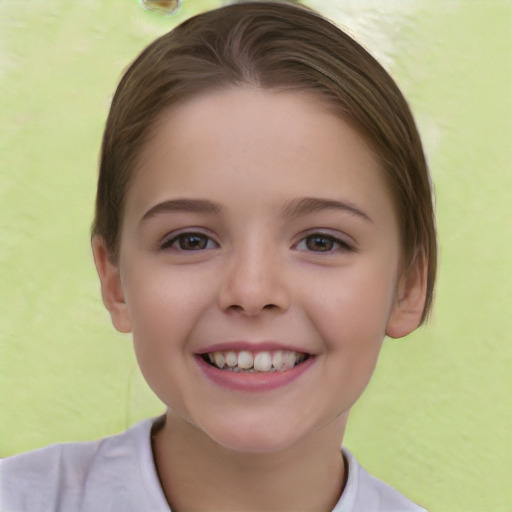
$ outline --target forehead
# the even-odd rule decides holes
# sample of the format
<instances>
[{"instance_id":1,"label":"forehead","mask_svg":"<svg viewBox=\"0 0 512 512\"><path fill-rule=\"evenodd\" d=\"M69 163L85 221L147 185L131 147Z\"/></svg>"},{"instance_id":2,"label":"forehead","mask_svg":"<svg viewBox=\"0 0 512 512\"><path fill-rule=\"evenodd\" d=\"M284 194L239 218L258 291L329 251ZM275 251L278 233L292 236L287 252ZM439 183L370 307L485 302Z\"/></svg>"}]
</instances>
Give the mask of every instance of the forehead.
<instances>
[{"instance_id":1,"label":"forehead","mask_svg":"<svg viewBox=\"0 0 512 512\"><path fill-rule=\"evenodd\" d=\"M248 88L233 88L199 96L167 110L160 117L139 157L136 171L127 196L127 203L140 209L152 202L166 200L168 195L206 197L215 194L232 202L238 199L252 202L272 195L277 202L298 196L310 195L329 197L338 193L355 195L368 203L378 198L390 202L377 160L370 148L356 130L331 112L328 106L314 95L302 92L280 92Z\"/></svg>"}]
</instances>

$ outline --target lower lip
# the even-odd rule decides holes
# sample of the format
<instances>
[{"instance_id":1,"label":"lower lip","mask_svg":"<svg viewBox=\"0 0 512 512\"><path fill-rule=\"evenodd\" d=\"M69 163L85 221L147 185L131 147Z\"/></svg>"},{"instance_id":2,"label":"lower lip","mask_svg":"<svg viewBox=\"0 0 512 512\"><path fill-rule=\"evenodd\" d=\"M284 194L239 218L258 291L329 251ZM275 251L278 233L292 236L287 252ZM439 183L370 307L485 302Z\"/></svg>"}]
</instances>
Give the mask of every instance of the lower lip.
<instances>
[{"instance_id":1,"label":"lower lip","mask_svg":"<svg viewBox=\"0 0 512 512\"><path fill-rule=\"evenodd\" d=\"M310 369L314 363L315 359L312 355L305 361L291 369L285 371L267 372L234 372L226 370L221 370L207 363L200 356L196 356L197 363L204 375L215 384L233 390L252 392L260 392L273 390L287 385L294 381Z\"/></svg>"}]
</instances>

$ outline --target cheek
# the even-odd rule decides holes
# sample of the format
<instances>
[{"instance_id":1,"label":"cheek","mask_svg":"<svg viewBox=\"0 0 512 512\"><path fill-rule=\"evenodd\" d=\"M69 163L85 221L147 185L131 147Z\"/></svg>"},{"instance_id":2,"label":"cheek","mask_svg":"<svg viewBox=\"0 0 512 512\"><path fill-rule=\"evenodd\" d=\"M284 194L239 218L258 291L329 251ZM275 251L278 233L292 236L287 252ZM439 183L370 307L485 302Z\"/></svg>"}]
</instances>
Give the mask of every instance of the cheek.
<instances>
[{"instance_id":1,"label":"cheek","mask_svg":"<svg viewBox=\"0 0 512 512\"><path fill-rule=\"evenodd\" d=\"M323 340L327 357L324 360L323 372L328 382L328 386L337 390L337 395L346 397L348 407L359 397L368 383L374 371L383 341L394 295L394 275L390 274L390 267L383 268L374 261L372 265L357 265L343 271L334 279L325 280L314 287L308 310L309 319Z\"/></svg>"},{"instance_id":2,"label":"cheek","mask_svg":"<svg viewBox=\"0 0 512 512\"><path fill-rule=\"evenodd\" d=\"M160 264L161 265L140 265L144 272L131 269L126 285L126 299L133 325L134 334L145 331L176 336L180 330L186 331L193 319L199 315L209 300L208 293L211 287L206 279L198 273L189 271Z\"/></svg>"},{"instance_id":3,"label":"cheek","mask_svg":"<svg viewBox=\"0 0 512 512\"><path fill-rule=\"evenodd\" d=\"M187 370L187 360L186 355L187 343L196 313L191 309L189 301L184 300L185 293L180 293L179 288L155 284L147 282L131 289L129 308L132 319L132 330L134 350L139 367L148 385L164 404L174 403L178 408L182 407L179 391L179 383L183 380Z\"/></svg>"},{"instance_id":4,"label":"cheek","mask_svg":"<svg viewBox=\"0 0 512 512\"><path fill-rule=\"evenodd\" d=\"M379 265L360 265L345 269L336 276L318 281L312 291L309 301L310 316L317 328L324 336L325 341L334 348L342 342L349 345L353 344L362 349L366 344L372 345L381 342L385 335L386 327L391 310L395 293L394 274L389 272L390 266L381 269Z\"/></svg>"},{"instance_id":5,"label":"cheek","mask_svg":"<svg viewBox=\"0 0 512 512\"><path fill-rule=\"evenodd\" d=\"M323 360L323 371L328 389L336 390L334 394L336 403L341 399L341 409L348 410L359 398L368 384L375 370L385 334L387 315L380 301L365 300L361 295L361 300L353 301L348 292L325 304L321 311L322 319L315 322L312 314L316 329L323 338L326 356Z\"/></svg>"},{"instance_id":6,"label":"cheek","mask_svg":"<svg viewBox=\"0 0 512 512\"><path fill-rule=\"evenodd\" d=\"M160 369L164 372L168 372L170 367L183 355L187 353L188 343L199 320L212 302L211 292L213 288L207 280L196 272L188 272L184 269L175 269L165 266L137 265L138 268L144 268L144 272L137 272L133 267L127 275L125 288L128 310L131 318L134 346L141 369L150 368Z\"/></svg>"}]
</instances>

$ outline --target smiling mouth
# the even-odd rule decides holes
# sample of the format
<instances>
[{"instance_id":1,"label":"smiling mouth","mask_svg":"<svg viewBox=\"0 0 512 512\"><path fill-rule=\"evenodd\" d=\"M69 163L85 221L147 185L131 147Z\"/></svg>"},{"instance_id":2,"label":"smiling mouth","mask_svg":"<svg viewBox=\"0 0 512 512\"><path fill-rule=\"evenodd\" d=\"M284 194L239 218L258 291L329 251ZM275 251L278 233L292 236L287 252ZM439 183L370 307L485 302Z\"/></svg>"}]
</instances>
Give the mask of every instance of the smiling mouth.
<instances>
[{"instance_id":1,"label":"smiling mouth","mask_svg":"<svg viewBox=\"0 0 512 512\"><path fill-rule=\"evenodd\" d=\"M205 362L214 367L221 370L233 372L248 373L265 373L284 372L293 368L305 362L310 357L309 354L286 350L278 350L253 352L245 350L237 351L232 350L230 351L219 351L202 354L200 356Z\"/></svg>"}]
</instances>

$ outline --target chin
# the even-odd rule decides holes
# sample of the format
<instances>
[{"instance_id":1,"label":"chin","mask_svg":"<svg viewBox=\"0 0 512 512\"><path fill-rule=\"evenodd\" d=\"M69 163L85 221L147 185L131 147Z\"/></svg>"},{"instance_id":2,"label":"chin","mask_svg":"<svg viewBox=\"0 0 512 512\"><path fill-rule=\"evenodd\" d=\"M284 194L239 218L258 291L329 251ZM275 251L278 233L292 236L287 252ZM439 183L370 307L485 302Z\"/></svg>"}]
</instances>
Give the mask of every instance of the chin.
<instances>
[{"instance_id":1,"label":"chin","mask_svg":"<svg viewBox=\"0 0 512 512\"><path fill-rule=\"evenodd\" d=\"M216 429L207 433L214 442L226 449L241 453L262 454L278 453L286 450L298 442L302 435L297 427L272 424L262 425L261 422L253 422L249 425L245 425L232 423L226 428Z\"/></svg>"},{"instance_id":2,"label":"chin","mask_svg":"<svg viewBox=\"0 0 512 512\"><path fill-rule=\"evenodd\" d=\"M214 440L224 448L241 454L245 453L250 454L267 454L283 452L290 447L290 440L286 438L285 442L278 442L273 438L265 437L261 436L240 436L236 438Z\"/></svg>"}]
</instances>

